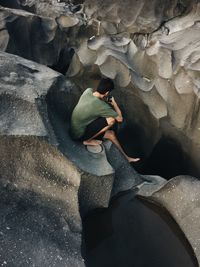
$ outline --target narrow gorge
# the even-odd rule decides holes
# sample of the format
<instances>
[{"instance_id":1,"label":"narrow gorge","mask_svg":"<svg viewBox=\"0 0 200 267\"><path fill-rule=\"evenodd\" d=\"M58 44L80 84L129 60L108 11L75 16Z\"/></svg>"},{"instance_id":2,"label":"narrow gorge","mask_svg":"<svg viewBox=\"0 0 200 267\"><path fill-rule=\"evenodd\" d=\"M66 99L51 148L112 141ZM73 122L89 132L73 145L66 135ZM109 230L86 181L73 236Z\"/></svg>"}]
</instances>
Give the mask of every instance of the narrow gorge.
<instances>
[{"instance_id":1,"label":"narrow gorge","mask_svg":"<svg viewBox=\"0 0 200 267\"><path fill-rule=\"evenodd\" d=\"M200 260L200 79L200 0L114 0L0 0L0 149L1 153L0 168L0 265L11 267L31 266L58 267L195 267L199 266ZM113 94L123 113L124 122L116 126L116 133L124 149L130 156L142 158L138 163L129 164L117 148L109 141L104 141L103 146L90 149L70 138L69 125L71 114L85 88L96 88L102 76L114 80L115 88Z\"/></svg>"}]
</instances>

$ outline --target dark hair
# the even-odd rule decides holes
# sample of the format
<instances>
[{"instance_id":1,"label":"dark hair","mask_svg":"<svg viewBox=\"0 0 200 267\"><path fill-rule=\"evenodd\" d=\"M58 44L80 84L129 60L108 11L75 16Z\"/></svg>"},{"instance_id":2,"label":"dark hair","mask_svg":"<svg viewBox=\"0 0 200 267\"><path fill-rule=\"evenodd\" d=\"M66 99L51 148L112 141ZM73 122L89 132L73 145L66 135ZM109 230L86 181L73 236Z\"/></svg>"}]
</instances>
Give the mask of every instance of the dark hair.
<instances>
[{"instance_id":1,"label":"dark hair","mask_svg":"<svg viewBox=\"0 0 200 267\"><path fill-rule=\"evenodd\" d=\"M109 92L113 90L114 89L114 85L113 81L109 78L102 78L98 86L96 91L100 93L101 94L106 94L104 93Z\"/></svg>"}]
</instances>

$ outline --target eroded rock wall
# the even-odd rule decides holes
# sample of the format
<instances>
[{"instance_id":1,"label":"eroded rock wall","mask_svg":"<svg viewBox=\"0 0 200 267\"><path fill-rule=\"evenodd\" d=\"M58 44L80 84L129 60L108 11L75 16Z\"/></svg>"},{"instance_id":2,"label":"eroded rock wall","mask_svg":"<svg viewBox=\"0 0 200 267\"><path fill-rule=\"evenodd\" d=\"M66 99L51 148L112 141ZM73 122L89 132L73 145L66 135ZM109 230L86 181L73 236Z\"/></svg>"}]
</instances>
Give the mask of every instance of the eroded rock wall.
<instances>
[{"instance_id":1,"label":"eroded rock wall","mask_svg":"<svg viewBox=\"0 0 200 267\"><path fill-rule=\"evenodd\" d=\"M143 145L142 149L149 155L154 146L163 135L171 137L177 141L191 158L199 171L200 150L199 89L199 61L200 5L199 1L137 1L133 0L117 1L46 1L27 0L6 1L0 0L0 50L21 56L21 58L1 51L0 58L0 77L1 81L0 92L0 144L3 155L0 164L0 189L2 193L1 212L4 219L0 231L2 246L1 255L3 263L18 266L26 264L53 266L84 266L81 254L81 228L80 211L84 214L94 208L107 207L111 196L123 190L127 190L141 182L142 177L123 164L115 149L107 149L108 159L115 169L115 182L112 168L109 164L105 165L105 154L89 156L88 152L76 146L67 136L67 127L60 128L68 120L63 113L71 111L81 92L88 86L96 86L97 78L104 76L112 78L115 82L117 90L114 94L122 109L128 125L133 132L137 125L142 136L135 136ZM199 244L195 234L188 231L188 226L193 225L198 229L198 205L198 181L188 185L190 178L186 176L183 187L176 184L176 178L163 189L152 196L164 204L180 225L185 224L184 230L199 258ZM168 189L175 186L178 194L181 190L178 209L182 206L181 199L187 200L188 190L192 190L196 184L195 203L190 214L185 221L176 216L176 211L170 210L176 202L176 193L172 202L167 203L170 196ZM46 100L51 90L61 120L52 125ZM45 64L64 73L80 86L78 93L73 83L65 80L64 76L47 68ZM95 174L87 173L91 163ZM57 146L62 151L61 155L52 145ZM13 247L9 247L10 240L14 240ZM161 178L159 189L164 183ZM70 161L77 163L78 169ZM105 175L99 173L102 168ZM78 204L78 197L83 202ZM188 202L193 203L193 197ZM71 3L84 5L77 6Z\"/></svg>"},{"instance_id":2,"label":"eroded rock wall","mask_svg":"<svg viewBox=\"0 0 200 267\"><path fill-rule=\"evenodd\" d=\"M190 155L195 164L197 170L198 168L200 143L199 94L199 74L200 46L199 39L200 29L199 25L200 15L200 3L196 1L154 1L150 3L146 1L93 1L87 0L84 5L90 31L81 39L79 48L77 49L67 74L71 77L77 77L90 80L91 72L115 79L117 90L115 94L123 109L128 121L137 124L144 125L145 129L150 129L149 134L145 135L143 141L149 139L152 144L145 153L150 153L154 145L162 135L171 137L182 146L185 153ZM149 117L148 122L143 117ZM145 106L149 109L145 113Z\"/></svg>"},{"instance_id":3,"label":"eroded rock wall","mask_svg":"<svg viewBox=\"0 0 200 267\"><path fill-rule=\"evenodd\" d=\"M78 15L74 14L75 11L70 10L62 3L51 0L53 1L17 1L11 3L3 1L3 3L0 2L0 11L1 17L0 30L0 50L15 54L42 64L51 66L60 71L66 71L71 59L69 45L69 32L78 31L79 26L83 24L84 20Z\"/></svg>"}]
</instances>

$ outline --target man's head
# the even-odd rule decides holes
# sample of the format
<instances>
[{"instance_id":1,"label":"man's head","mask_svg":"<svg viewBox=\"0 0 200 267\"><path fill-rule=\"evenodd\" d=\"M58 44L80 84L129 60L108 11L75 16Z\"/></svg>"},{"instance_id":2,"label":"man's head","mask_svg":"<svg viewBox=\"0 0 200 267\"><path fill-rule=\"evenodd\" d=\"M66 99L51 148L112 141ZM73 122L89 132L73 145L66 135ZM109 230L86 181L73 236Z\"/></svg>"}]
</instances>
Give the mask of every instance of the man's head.
<instances>
[{"instance_id":1,"label":"man's head","mask_svg":"<svg viewBox=\"0 0 200 267\"><path fill-rule=\"evenodd\" d=\"M98 86L96 91L102 95L105 95L112 91L114 88L114 84L112 80L108 78L102 78Z\"/></svg>"}]
</instances>

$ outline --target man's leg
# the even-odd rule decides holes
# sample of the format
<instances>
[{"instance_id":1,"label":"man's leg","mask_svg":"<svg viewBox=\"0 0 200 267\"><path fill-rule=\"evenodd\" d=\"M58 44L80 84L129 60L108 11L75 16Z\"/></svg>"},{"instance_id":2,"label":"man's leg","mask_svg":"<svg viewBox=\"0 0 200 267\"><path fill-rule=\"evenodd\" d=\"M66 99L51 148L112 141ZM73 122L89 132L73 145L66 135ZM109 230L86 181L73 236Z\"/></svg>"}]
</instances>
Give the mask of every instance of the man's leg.
<instances>
[{"instance_id":1,"label":"man's leg","mask_svg":"<svg viewBox=\"0 0 200 267\"><path fill-rule=\"evenodd\" d=\"M88 139L84 141L83 142L84 145L98 145L102 143L102 141L100 140L96 140L95 138L104 133L108 130L114 125L115 121L115 119L111 117L110 118L106 118L107 126L104 127L99 131L91 137Z\"/></svg>"},{"instance_id":2,"label":"man's leg","mask_svg":"<svg viewBox=\"0 0 200 267\"><path fill-rule=\"evenodd\" d=\"M126 154L121 146L121 145L118 140L116 136L114 131L110 130L107 130L105 133L104 138L108 139L117 146L117 147L121 152L127 159L130 162L136 162L140 160L140 158L134 158L130 157Z\"/></svg>"}]
</instances>

